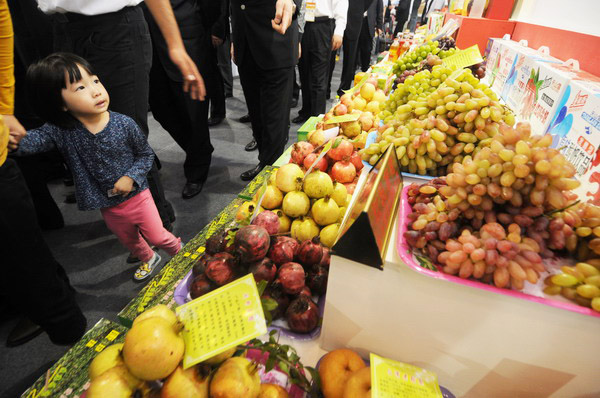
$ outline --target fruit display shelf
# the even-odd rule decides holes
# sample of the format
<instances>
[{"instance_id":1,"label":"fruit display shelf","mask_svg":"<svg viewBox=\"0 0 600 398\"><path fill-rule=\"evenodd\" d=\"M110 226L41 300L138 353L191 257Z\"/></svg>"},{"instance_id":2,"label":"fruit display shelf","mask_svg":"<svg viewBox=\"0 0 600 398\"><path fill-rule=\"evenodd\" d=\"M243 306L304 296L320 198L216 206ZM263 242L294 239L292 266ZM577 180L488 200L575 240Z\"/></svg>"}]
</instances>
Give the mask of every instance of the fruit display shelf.
<instances>
[{"instance_id":1,"label":"fruit display shelf","mask_svg":"<svg viewBox=\"0 0 600 398\"><path fill-rule=\"evenodd\" d=\"M263 184L264 182L268 180L273 173L277 170L277 166L266 166L253 180L249 182L247 186L238 194L238 197L247 200L252 200L253 197ZM291 146L280 158L280 159L284 157L287 152L289 160L289 153L291 150Z\"/></svg>"},{"instance_id":2,"label":"fruit display shelf","mask_svg":"<svg viewBox=\"0 0 600 398\"><path fill-rule=\"evenodd\" d=\"M512 294L504 294L436 277L424 268L407 265L399 255L397 243L401 221L397 220L392 232L383 271L335 256L331 259L327 298L321 341L322 349L329 350L345 347L355 350L364 357L370 352L383 353L388 356L436 372L440 383L458 396L469 397L489 396L489 391L494 391L496 396L543 396L547 397L594 396L598 394L597 365L600 349L597 344L600 327L597 317L538 303L534 300L525 300ZM577 344L565 344L565 338Z\"/></svg>"},{"instance_id":3,"label":"fruit display shelf","mask_svg":"<svg viewBox=\"0 0 600 398\"><path fill-rule=\"evenodd\" d=\"M119 321L124 325L130 327L135 317L146 309L157 304L166 304L173 308L176 306L174 299L174 293L175 289L192 267L196 260L205 250L204 244L211 235L220 230L233 221L237 212L237 208L244 202L244 199L236 198L230 203L207 225L192 239L187 243L183 249L164 266L161 270L122 311L118 313Z\"/></svg>"},{"instance_id":4,"label":"fruit display shelf","mask_svg":"<svg viewBox=\"0 0 600 398\"><path fill-rule=\"evenodd\" d=\"M87 371L90 362L107 346L123 342L127 328L103 318L83 336L81 340L77 343L28 389L22 394L20 398L58 397L79 398L89 385L89 379Z\"/></svg>"}]
</instances>

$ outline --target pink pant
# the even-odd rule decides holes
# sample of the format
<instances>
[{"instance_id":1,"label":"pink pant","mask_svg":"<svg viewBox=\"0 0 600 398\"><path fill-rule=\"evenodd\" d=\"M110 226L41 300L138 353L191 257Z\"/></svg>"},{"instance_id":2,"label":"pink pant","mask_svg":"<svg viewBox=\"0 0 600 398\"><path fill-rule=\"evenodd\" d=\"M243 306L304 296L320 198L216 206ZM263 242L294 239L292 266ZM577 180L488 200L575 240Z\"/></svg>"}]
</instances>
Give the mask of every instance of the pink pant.
<instances>
[{"instance_id":1,"label":"pink pant","mask_svg":"<svg viewBox=\"0 0 600 398\"><path fill-rule=\"evenodd\" d=\"M177 254L181 247L181 239L176 237L164 228L157 209L150 192L147 188L140 193L120 204L113 207L101 209L102 215L108 228L116 235L121 243L129 249L131 253L142 261L147 263L155 254L148 243L164 250L171 256Z\"/></svg>"}]
</instances>

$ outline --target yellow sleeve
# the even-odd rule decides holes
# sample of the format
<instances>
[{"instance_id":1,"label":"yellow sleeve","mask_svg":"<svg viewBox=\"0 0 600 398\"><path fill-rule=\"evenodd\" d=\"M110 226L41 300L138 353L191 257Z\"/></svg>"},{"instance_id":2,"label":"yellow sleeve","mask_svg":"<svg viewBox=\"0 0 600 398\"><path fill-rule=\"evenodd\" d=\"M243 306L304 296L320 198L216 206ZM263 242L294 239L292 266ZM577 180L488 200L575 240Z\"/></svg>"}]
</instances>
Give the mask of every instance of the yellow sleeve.
<instances>
[{"instance_id":1,"label":"yellow sleeve","mask_svg":"<svg viewBox=\"0 0 600 398\"><path fill-rule=\"evenodd\" d=\"M0 114L8 114L12 115L14 111L14 89L15 85L14 72L14 61L13 57L14 51L12 22L7 4L7 0L0 0Z\"/></svg>"}]
</instances>

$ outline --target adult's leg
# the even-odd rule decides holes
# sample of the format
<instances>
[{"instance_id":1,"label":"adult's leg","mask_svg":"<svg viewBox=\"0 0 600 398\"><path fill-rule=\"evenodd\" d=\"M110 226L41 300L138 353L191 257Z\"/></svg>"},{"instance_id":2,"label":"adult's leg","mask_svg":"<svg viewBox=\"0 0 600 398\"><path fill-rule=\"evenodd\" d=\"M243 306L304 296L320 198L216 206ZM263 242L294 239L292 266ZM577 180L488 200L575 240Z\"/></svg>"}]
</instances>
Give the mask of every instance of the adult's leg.
<instances>
[{"instance_id":1,"label":"adult's leg","mask_svg":"<svg viewBox=\"0 0 600 398\"><path fill-rule=\"evenodd\" d=\"M352 40L348 40L344 37L343 45L344 49L342 74L341 75L339 90L346 90L350 89L354 77L356 62L358 47L358 39Z\"/></svg>"},{"instance_id":2,"label":"adult's leg","mask_svg":"<svg viewBox=\"0 0 600 398\"><path fill-rule=\"evenodd\" d=\"M302 55L299 60L298 67L302 97L302 106L298 113L299 116L303 117L307 117L311 116L311 111L310 78L311 73L309 60L311 56L310 51L310 43L309 38L312 33L312 25L315 24L311 22L306 24L304 33L302 39Z\"/></svg>"},{"instance_id":3,"label":"adult's leg","mask_svg":"<svg viewBox=\"0 0 600 398\"><path fill-rule=\"evenodd\" d=\"M210 117L220 119L226 116L225 96L224 83L218 64L217 53L217 49L211 46L209 52L205 56L209 58L210 62L210 66L208 71L204 73L203 77L205 81L210 99Z\"/></svg>"},{"instance_id":4,"label":"adult's leg","mask_svg":"<svg viewBox=\"0 0 600 398\"><path fill-rule=\"evenodd\" d=\"M331 83L334 69L335 69L336 58L338 57L338 50L334 51L332 51L329 59L327 80L326 99L332 98L331 97ZM345 54L344 52L344 56L345 58ZM335 94L334 97L335 99Z\"/></svg>"},{"instance_id":5,"label":"adult's leg","mask_svg":"<svg viewBox=\"0 0 600 398\"><path fill-rule=\"evenodd\" d=\"M361 70L365 73L370 65L371 54L372 48L372 39L369 35L367 18L363 18L363 24L361 28L361 32L359 38L358 54L357 59L357 64L360 64Z\"/></svg>"},{"instance_id":6,"label":"adult's leg","mask_svg":"<svg viewBox=\"0 0 600 398\"><path fill-rule=\"evenodd\" d=\"M218 66L223 80L224 86L225 96L233 96L233 80L230 50L231 44L229 36L221 45L217 47L217 54Z\"/></svg>"},{"instance_id":7,"label":"adult's leg","mask_svg":"<svg viewBox=\"0 0 600 398\"><path fill-rule=\"evenodd\" d=\"M299 99L300 91L300 86L297 81L297 76L296 69L294 66L293 71L293 84L292 99L295 99L296 101Z\"/></svg>"},{"instance_id":8,"label":"adult's leg","mask_svg":"<svg viewBox=\"0 0 600 398\"><path fill-rule=\"evenodd\" d=\"M410 11L410 7L409 4L403 4L403 8L397 8L396 17L396 26L394 32L394 37L397 37L398 33L403 32L404 28L404 25L408 19Z\"/></svg>"},{"instance_id":9,"label":"adult's leg","mask_svg":"<svg viewBox=\"0 0 600 398\"><path fill-rule=\"evenodd\" d=\"M418 12L421 2L421 0L413 0L413 4L410 19L409 25L408 27L411 32L414 32L416 28L416 25L418 17Z\"/></svg>"},{"instance_id":10,"label":"adult's leg","mask_svg":"<svg viewBox=\"0 0 600 398\"><path fill-rule=\"evenodd\" d=\"M239 65L239 75L251 123L253 137L257 144L260 153L263 142L263 131L264 127L261 115L261 105L260 84L257 76L259 72L256 63L248 50L246 55L245 53L243 64ZM280 101L280 97L278 96L275 101ZM282 99L284 93L280 93Z\"/></svg>"},{"instance_id":11,"label":"adult's leg","mask_svg":"<svg viewBox=\"0 0 600 398\"><path fill-rule=\"evenodd\" d=\"M309 38L311 46L310 50L310 60L311 64L310 73L311 115L317 115L326 113L326 88L329 75L328 71L330 66L331 54L331 43L334 27L332 22L319 22L314 24L312 33Z\"/></svg>"},{"instance_id":12,"label":"adult's leg","mask_svg":"<svg viewBox=\"0 0 600 398\"><path fill-rule=\"evenodd\" d=\"M72 344L82 336L86 328L86 320L74 298L72 289L61 266L54 258L44 240L36 219L32 201L22 176L14 161L9 158L0 168L0 243L0 256L4 275L0 280L0 286L4 294L8 295L13 303L20 305L23 313L31 320L42 327L49 335L50 339L57 344Z\"/></svg>"}]
</instances>

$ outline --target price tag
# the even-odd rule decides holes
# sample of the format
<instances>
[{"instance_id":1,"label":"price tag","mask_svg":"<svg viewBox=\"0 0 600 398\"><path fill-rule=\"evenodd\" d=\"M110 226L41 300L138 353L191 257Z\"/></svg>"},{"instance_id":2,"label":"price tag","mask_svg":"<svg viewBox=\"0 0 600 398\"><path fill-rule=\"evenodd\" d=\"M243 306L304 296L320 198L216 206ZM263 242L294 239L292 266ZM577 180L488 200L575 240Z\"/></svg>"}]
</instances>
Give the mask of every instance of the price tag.
<instances>
[{"instance_id":1,"label":"price tag","mask_svg":"<svg viewBox=\"0 0 600 398\"><path fill-rule=\"evenodd\" d=\"M178 318L185 325L182 333L185 343L185 352L183 362L185 369L221 353L229 349L267 332L267 328L256 283L251 273L241 278L209 293L178 307L176 311Z\"/></svg>"},{"instance_id":2,"label":"price tag","mask_svg":"<svg viewBox=\"0 0 600 398\"><path fill-rule=\"evenodd\" d=\"M434 373L417 367L381 357L371 353L370 358L372 385L372 398L443 398L442 394L438 384L437 377Z\"/></svg>"},{"instance_id":3,"label":"price tag","mask_svg":"<svg viewBox=\"0 0 600 398\"><path fill-rule=\"evenodd\" d=\"M346 114L339 116L335 116L327 120L325 123L330 124L347 122L359 120L360 114L356 113L348 113L350 114Z\"/></svg>"},{"instance_id":4,"label":"price tag","mask_svg":"<svg viewBox=\"0 0 600 398\"><path fill-rule=\"evenodd\" d=\"M308 22L314 22L315 20L316 6L316 1L307 1L306 3L305 16L305 21Z\"/></svg>"},{"instance_id":5,"label":"price tag","mask_svg":"<svg viewBox=\"0 0 600 398\"><path fill-rule=\"evenodd\" d=\"M449 66L455 66L460 69L464 68L483 62L483 59L480 53L479 49L477 45L474 45L464 50L459 51L453 55L443 59L442 61L444 65Z\"/></svg>"}]
</instances>

